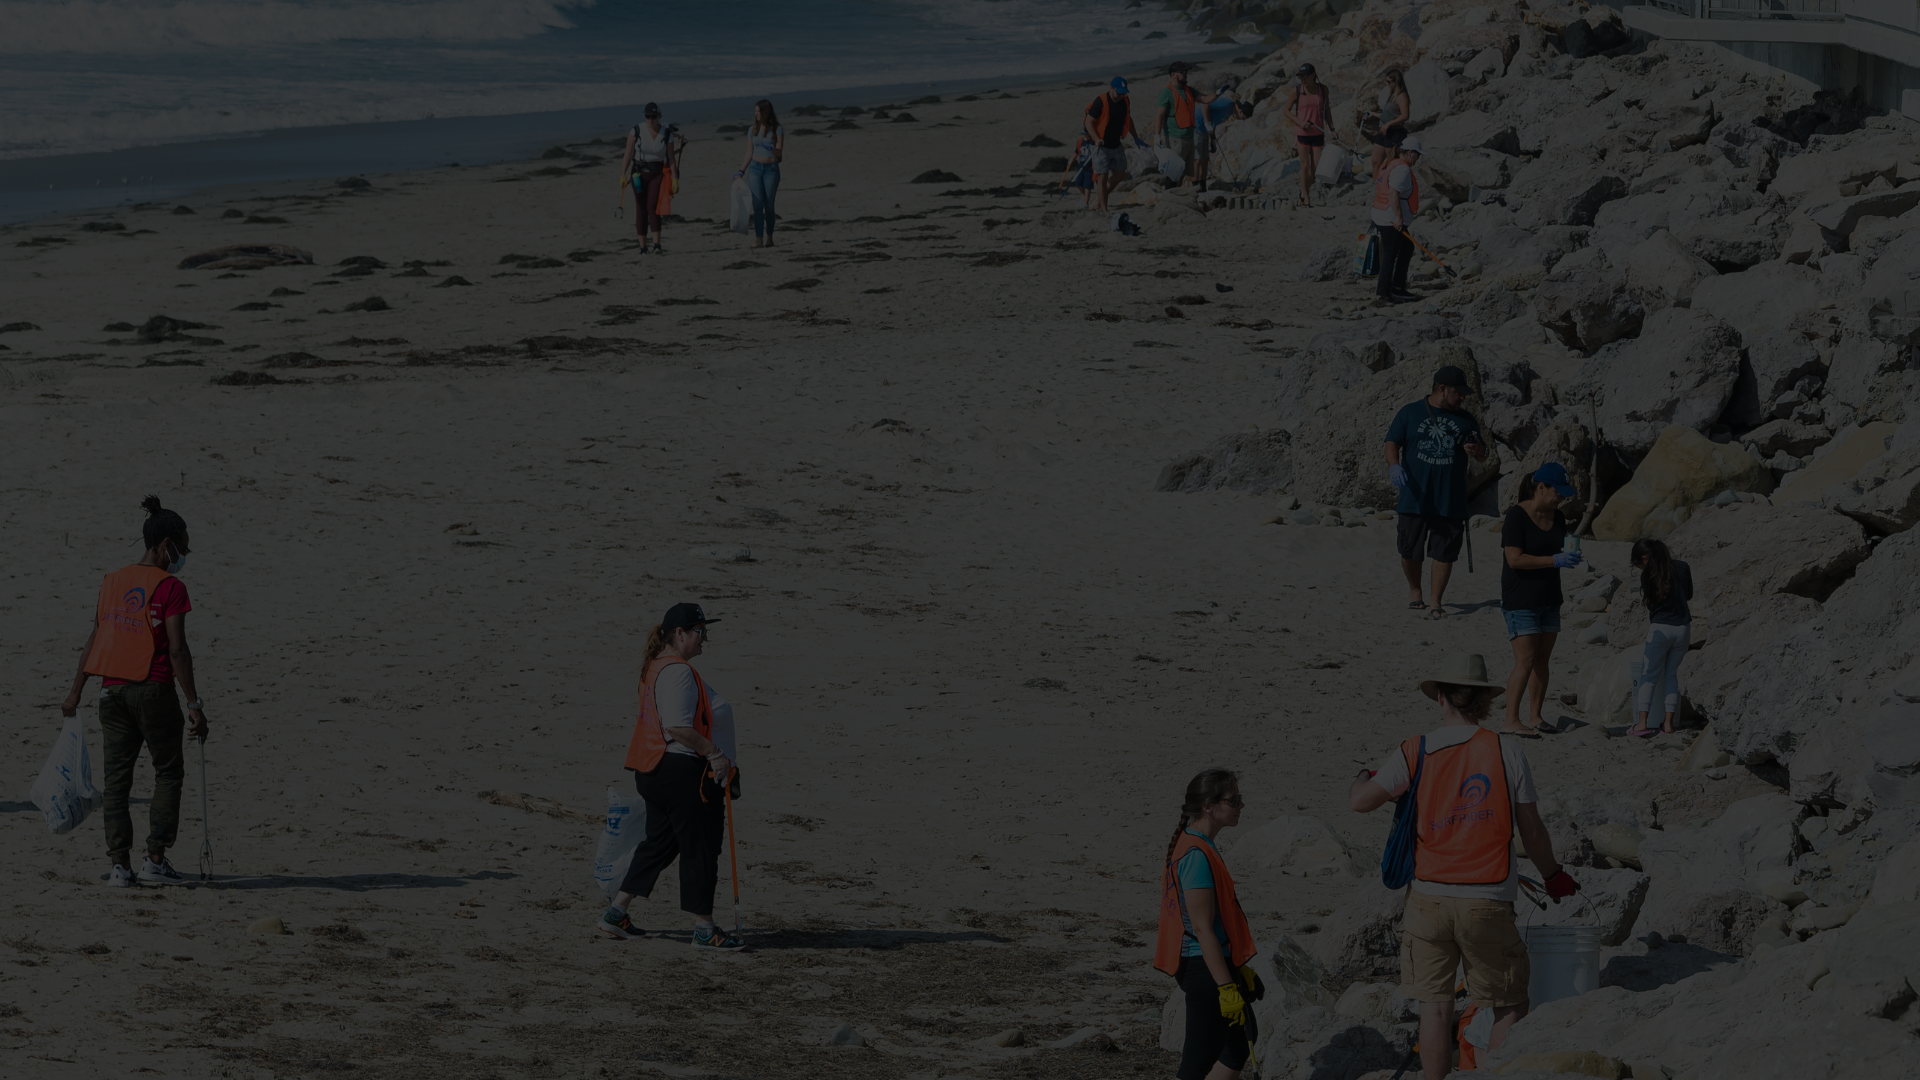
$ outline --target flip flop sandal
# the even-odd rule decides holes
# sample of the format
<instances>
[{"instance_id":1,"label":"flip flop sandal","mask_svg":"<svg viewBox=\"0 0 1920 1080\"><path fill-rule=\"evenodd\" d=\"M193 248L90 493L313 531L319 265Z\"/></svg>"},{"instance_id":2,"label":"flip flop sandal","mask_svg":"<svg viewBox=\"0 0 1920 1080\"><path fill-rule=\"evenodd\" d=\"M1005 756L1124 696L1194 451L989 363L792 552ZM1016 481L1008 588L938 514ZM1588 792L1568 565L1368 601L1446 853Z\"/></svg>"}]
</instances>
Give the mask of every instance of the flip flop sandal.
<instances>
[{"instance_id":1,"label":"flip flop sandal","mask_svg":"<svg viewBox=\"0 0 1920 1080\"><path fill-rule=\"evenodd\" d=\"M1657 729L1649 728L1630 729L1627 733L1628 737L1641 738L1649 738L1659 733Z\"/></svg>"},{"instance_id":2,"label":"flip flop sandal","mask_svg":"<svg viewBox=\"0 0 1920 1080\"><path fill-rule=\"evenodd\" d=\"M1443 606L1435 605L1431 611L1429 617L1436 620L1447 618L1449 614Z\"/></svg>"},{"instance_id":3,"label":"flip flop sandal","mask_svg":"<svg viewBox=\"0 0 1920 1080\"><path fill-rule=\"evenodd\" d=\"M1414 600L1407 605L1408 609L1413 610L1425 610L1428 606L1424 600Z\"/></svg>"}]
</instances>

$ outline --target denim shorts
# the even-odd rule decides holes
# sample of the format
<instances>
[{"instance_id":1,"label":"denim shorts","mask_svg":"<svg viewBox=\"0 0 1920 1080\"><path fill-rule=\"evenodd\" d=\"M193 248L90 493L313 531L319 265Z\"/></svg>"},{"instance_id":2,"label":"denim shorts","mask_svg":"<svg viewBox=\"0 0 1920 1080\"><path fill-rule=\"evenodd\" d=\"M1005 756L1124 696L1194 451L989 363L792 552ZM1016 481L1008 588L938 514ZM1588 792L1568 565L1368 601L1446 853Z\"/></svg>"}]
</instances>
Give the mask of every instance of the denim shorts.
<instances>
[{"instance_id":1,"label":"denim shorts","mask_svg":"<svg viewBox=\"0 0 1920 1080\"><path fill-rule=\"evenodd\" d=\"M1535 609L1502 610L1510 640L1523 636L1561 632L1561 617L1559 607Z\"/></svg>"}]
</instances>

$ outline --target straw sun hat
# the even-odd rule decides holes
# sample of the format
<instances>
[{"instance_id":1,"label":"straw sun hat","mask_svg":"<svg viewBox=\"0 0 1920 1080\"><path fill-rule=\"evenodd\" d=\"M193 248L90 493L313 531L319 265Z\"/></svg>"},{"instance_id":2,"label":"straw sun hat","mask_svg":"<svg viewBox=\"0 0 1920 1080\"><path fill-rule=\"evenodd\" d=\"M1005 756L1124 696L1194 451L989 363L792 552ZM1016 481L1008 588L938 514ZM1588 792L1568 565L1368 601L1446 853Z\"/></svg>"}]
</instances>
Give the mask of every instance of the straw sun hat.
<instances>
[{"instance_id":1,"label":"straw sun hat","mask_svg":"<svg viewBox=\"0 0 1920 1080\"><path fill-rule=\"evenodd\" d=\"M1482 654L1460 653L1449 656L1441 665L1434 677L1423 680L1419 685L1422 692L1431 699L1438 699L1437 687L1441 684L1491 688L1504 692L1504 684L1489 681L1485 658Z\"/></svg>"}]
</instances>

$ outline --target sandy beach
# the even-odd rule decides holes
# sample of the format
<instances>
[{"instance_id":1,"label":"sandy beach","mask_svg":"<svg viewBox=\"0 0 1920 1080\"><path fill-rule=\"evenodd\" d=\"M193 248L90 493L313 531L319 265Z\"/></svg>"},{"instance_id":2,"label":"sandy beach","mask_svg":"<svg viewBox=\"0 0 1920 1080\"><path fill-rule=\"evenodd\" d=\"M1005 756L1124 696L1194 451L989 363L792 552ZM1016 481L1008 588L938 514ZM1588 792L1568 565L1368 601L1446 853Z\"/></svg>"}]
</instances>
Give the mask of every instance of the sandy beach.
<instances>
[{"instance_id":1,"label":"sandy beach","mask_svg":"<svg viewBox=\"0 0 1920 1080\"><path fill-rule=\"evenodd\" d=\"M1145 235L1123 237L1036 171L1038 133L1071 145L1092 86L1052 84L904 108L912 123L788 115L779 247L755 251L722 220L741 141L696 124L664 256L635 255L631 218L614 215L618 143L570 144L529 162L205 191L175 202L0 228L1 323L0 403L10 475L1 509L14 550L0 638L0 722L12 751L0 771L0 864L9 927L0 960L0 1057L9 1076L360 1076L1098 1077L1170 1075L1159 1032L1170 981L1149 967L1159 867L1186 779L1203 764L1242 770L1247 834L1283 818L1320 818L1352 853L1325 872L1245 867L1239 888L1262 941L1306 940L1372 876L1389 818L1346 810L1349 778L1435 719L1415 684L1449 652L1480 651L1505 675L1495 535L1475 529L1476 572L1456 571L1444 623L1407 611L1388 519L1330 528L1268 523L1292 499L1270 491L1156 492L1160 468L1229 434L1267 429L1287 357L1371 296L1371 282L1297 280L1300 263L1364 229L1361 201L1313 210L1130 206ZM214 733L205 750L217 879L207 887L107 891L98 821L52 837L26 795L51 742L101 574L136 557L140 498L151 491L190 522L194 648ZM720 618L699 668L738 710L745 792L735 809L748 954L694 954L669 880L633 917L665 937L621 944L596 936L591 854L634 717L638 657L647 627L683 599ZM1670 776L1692 735L1621 741L1569 705L1567 732L1526 744L1542 791ZM232 273L175 268L193 252L246 241L310 249L315 263ZM177 864L189 868L201 838L198 762L191 757ZM1625 577L1626 544L1592 543L1590 563ZM1558 671L1616 655L1566 638ZM866 1046L825 1045L844 1023Z\"/></svg>"}]
</instances>

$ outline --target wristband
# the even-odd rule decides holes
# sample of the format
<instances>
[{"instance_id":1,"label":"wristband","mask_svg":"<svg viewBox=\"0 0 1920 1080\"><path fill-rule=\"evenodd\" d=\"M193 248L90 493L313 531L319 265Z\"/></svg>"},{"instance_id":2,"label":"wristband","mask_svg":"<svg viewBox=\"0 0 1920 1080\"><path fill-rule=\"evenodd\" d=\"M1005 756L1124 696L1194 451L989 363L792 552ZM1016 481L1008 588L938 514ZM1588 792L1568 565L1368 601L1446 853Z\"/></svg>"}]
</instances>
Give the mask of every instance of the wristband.
<instances>
[{"instance_id":1,"label":"wristband","mask_svg":"<svg viewBox=\"0 0 1920 1080\"><path fill-rule=\"evenodd\" d=\"M186 708L192 711L203 711L205 705L201 700L197 699L187 703Z\"/></svg>"}]
</instances>

